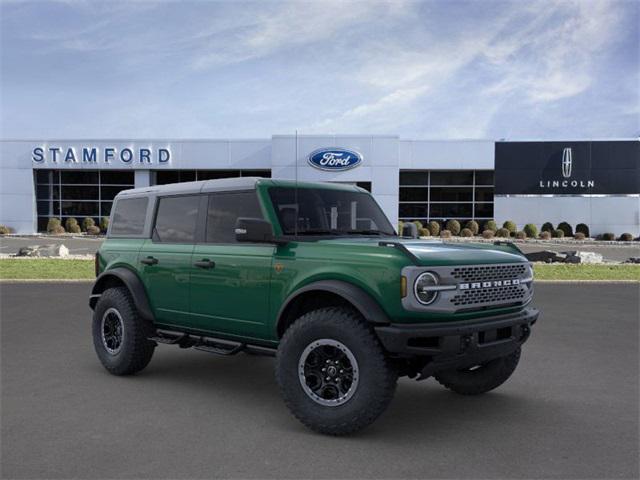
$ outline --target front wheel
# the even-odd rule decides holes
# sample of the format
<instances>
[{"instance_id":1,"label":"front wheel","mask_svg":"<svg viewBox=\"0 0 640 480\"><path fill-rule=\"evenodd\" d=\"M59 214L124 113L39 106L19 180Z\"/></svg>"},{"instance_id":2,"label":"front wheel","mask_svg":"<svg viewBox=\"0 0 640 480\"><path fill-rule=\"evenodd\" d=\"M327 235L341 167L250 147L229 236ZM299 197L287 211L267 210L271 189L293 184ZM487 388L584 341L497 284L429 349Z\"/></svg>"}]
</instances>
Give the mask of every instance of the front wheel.
<instances>
[{"instance_id":1,"label":"front wheel","mask_svg":"<svg viewBox=\"0 0 640 480\"><path fill-rule=\"evenodd\" d=\"M387 407L393 397L397 380L397 372L389 363L381 347L372 332L357 313L345 308L330 307L312 311L299 318L285 333L278 349L276 365L276 377L286 404L295 416L308 427L317 432L332 435L343 435L356 432L373 422Z\"/></svg>"}]
</instances>

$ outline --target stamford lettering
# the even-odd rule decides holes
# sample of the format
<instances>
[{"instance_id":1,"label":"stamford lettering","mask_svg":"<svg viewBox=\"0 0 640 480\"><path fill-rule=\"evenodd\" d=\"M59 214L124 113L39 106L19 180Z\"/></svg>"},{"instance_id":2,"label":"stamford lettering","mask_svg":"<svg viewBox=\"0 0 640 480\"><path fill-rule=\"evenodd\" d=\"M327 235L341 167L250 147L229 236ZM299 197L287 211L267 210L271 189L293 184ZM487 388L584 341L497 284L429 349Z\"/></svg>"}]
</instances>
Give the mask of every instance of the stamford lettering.
<instances>
[{"instance_id":1,"label":"stamford lettering","mask_svg":"<svg viewBox=\"0 0 640 480\"><path fill-rule=\"evenodd\" d=\"M108 164L119 163L131 165L132 164L166 164L171 162L171 150L167 148L161 148L157 149L145 148L134 149L128 147L120 149L113 147L97 148L99 147L85 147L79 148L73 147L43 146L32 149L32 161L39 164L46 163L60 164L61 163L103 163Z\"/></svg>"}]
</instances>

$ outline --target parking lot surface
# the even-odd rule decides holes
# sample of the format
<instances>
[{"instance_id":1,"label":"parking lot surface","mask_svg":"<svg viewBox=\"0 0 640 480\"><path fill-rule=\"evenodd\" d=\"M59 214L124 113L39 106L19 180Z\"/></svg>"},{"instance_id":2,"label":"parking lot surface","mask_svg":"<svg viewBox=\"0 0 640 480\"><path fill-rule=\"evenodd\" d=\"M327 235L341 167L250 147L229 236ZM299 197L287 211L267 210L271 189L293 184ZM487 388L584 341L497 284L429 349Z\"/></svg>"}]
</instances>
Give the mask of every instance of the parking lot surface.
<instances>
[{"instance_id":1,"label":"parking lot surface","mask_svg":"<svg viewBox=\"0 0 640 480\"><path fill-rule=\"evenodd\" d=\"M639 416L639 284L539 284L535 304L543 311L513 378L497 390L480 397L464 397L451 393L430 380L418 382L402 378L390 408L376 423L356 436L341 438L324 437L308 431L289 414L279 395L273 376L273 358L240 355L230 358L169 346L159 346L148 369L133 377L111 377L98 362L91 345L90 314L87 303L90 284L0 284L2 404L1 418L2 478L526 478L638 478Z\"/></svg>"}]
</instances>

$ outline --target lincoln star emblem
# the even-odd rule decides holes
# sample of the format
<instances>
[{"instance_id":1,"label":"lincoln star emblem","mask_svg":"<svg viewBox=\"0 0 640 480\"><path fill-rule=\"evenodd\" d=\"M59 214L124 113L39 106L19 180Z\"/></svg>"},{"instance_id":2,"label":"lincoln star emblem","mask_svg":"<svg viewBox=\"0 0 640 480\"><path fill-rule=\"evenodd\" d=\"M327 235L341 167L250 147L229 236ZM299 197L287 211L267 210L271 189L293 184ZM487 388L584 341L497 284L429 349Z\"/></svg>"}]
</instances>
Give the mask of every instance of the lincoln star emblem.
<instances>
[{"instance_id":1,"label":"lincoln star emblem","mask_svg":"<svg viewBox=\"0 0 640 480\"><path fill-rule=\"evenodd\" d=\"M562 173L564 178L570 178L572 170L572 149L569 147L563 149L562 160Z\"/></svg>"}]
</instances>

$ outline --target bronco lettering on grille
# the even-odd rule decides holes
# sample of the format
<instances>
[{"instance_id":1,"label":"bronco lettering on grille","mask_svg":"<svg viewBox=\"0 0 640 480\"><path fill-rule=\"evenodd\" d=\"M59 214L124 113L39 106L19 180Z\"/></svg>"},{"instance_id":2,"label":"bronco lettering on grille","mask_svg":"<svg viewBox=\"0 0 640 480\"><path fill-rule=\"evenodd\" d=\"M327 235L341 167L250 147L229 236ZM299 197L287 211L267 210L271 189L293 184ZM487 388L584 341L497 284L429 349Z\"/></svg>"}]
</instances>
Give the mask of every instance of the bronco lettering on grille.
<instances>
[{"instance_id":1,"label":"bronco lettering on grille","mask_svg":"<svg viewBox=\"0 0 640 480\"><path fill-rule=\"evenodd\" d=\"M499 280L478 282L466 283L460 283L457 287L461 290L467 290L487 288L502 287L507 286L520 285L520 279L510 279L508 280Z\"/></svg>"}]
</instances>

